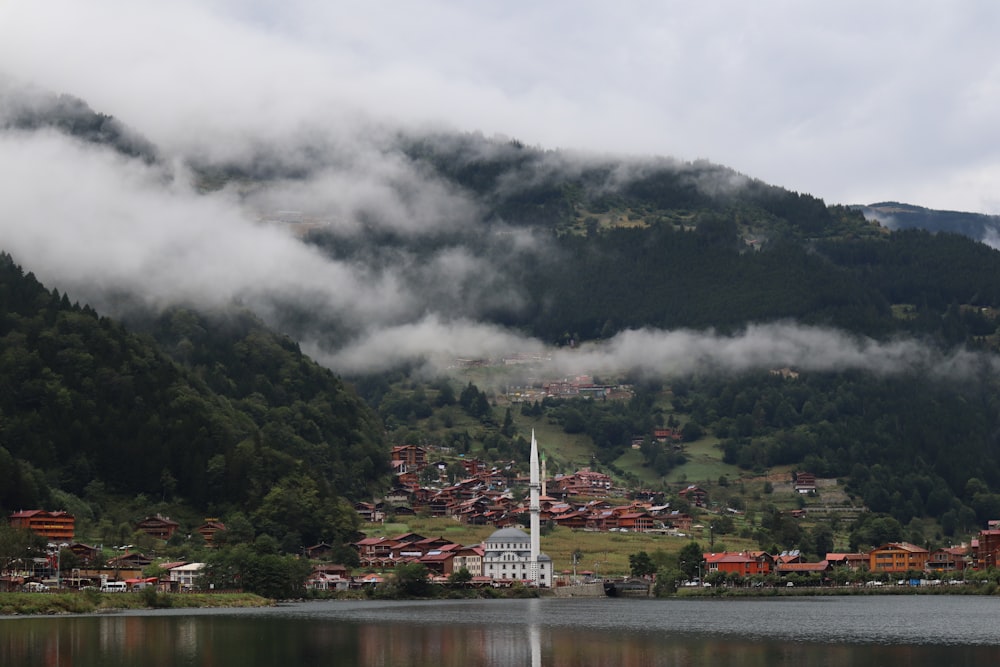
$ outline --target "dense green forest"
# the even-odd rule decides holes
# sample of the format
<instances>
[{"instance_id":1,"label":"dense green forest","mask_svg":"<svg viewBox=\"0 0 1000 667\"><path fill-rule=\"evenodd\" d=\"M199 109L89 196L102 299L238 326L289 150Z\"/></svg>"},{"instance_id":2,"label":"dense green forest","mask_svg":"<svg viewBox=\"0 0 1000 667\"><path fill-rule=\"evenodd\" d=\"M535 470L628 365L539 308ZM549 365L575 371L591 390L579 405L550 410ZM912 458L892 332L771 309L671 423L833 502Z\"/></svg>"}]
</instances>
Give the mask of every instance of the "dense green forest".
<instances>
[{"instance_id":1,"label":"dense green forest","mask_svg":"<svg viewBox=\"0 0 1000 667\"><path fill-rule=\"evenodd\" d=\"M347 500L368 497L389 467L378 418L340 379L302 355L295 343L268 331L250 313L219 314L211 318L178 307L143 322L149 333L140 334L42 285L5 254L0 257L0 441L0 506L7 511L51 505L54 493L73 495L98 522L107 499L145 496L147 512L163 507L187 506L194 516L223 516L237 510L251 517L256 528L277 538L307 543L351 537L358 521Z\"/></svg>"},{"instance_id":2,"label":"dense green forest","mask_svg":"<svg viewBox=\"0 0 1000 667\"><path fill-rule=\"evenodd\" d=\"M710 435L718 439L724 461L754 476L775 468L791 468L842 481L855 502L906 527L912 520L929 517L939 521L943 535L951 537L973 532L1000 514L1000 472L1000 382L987 370L975 377L930 381L929 369L917 369L909 373L880 377L864 372L803 372L793 379L769 372L746 373L738 377L704 374L674 379L669 386L649 382L636 384L634 397L628 401L595 401L551 398L519 408L526 416L547 418L568 434L584 434L594 443L597 462L626 479L629 475L614 464L630 448L633 438L663 426L677 427L685 443ZM662 476L686 462L684 447L665 447L645 437L640 449L645 465ZM656 397L668 388L672 398L669 407L656 404Z\"/></svg>"}]
</instances>

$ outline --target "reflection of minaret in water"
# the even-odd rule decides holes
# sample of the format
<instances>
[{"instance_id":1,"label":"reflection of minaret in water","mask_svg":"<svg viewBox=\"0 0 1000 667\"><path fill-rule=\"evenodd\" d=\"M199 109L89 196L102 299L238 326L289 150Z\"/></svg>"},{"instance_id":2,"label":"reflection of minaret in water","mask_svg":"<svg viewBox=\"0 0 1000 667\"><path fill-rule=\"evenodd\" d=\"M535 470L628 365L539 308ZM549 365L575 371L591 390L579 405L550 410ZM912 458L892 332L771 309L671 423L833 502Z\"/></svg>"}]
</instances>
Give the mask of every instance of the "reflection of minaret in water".
<instances>
[{"instance_id":1,"label":"reflection of minaret in water","mask_svg":"<svg viewBox=\"0 0 1000 667\"><path fill-rule=\"evenodd\" d=\"M540 613L539 606L539 601L537 598L528 601L528 609L527 616L529 640L529 646L531 662L530 663L531 667L541 667L541 634L538 617Z\"/></svg>"},{"instance_id":2,"label":"reflection of minaret in water","mask_svg":"<svg viewBox=\"0 0 1000 667\"><path fill-rule=\"evenodd\" d=\"M535 438L534 429L532 433L530 456L530 478L529 482L530 500L529 510L530 514L530 547L529 580L539 585L540 524L540 485L539 462L537 442Z\"/></svg>"}]
</instances>

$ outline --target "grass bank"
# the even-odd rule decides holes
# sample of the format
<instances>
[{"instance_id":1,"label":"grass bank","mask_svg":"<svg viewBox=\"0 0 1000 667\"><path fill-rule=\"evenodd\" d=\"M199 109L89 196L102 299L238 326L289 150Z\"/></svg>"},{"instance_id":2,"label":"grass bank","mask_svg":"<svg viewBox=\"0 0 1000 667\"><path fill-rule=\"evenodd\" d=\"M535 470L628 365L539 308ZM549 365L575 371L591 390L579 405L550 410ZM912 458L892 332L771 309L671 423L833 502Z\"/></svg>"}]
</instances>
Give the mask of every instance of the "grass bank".
<instances>
[{"instance_id":1,"label":"grass bank","mask_svg":"<svg viewBox=\"0 0 1000 667\"><path fill-rule=\"evenodd\" d=\"M83 614L128 609L171 608L248 607L271 606L275 601L252 594L244 593L228 593L210 594L188 593L179 594L161 593L146 588L146 591L131 593L102 593L95 591L66 591L42 593L0 593L0 615L28 615Z\"/></svg>"}]
</instances>

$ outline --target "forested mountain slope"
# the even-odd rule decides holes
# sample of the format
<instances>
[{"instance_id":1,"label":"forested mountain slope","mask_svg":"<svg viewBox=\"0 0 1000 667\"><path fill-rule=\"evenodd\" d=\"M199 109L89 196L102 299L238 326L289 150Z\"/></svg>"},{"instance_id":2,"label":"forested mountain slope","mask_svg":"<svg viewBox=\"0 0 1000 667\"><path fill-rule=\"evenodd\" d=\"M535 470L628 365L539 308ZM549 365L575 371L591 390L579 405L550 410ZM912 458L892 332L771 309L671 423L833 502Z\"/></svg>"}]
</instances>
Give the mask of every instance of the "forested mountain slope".
<instances>
[{"instance_id":1,"label":"forested mountain slope","mask_svg":"<svg viewBox=\"0 0 1000 667\"><path fill-rule=\"evenodd\" d=\"M295 344L268 331L249 314L220 315L210 328L203 317L178 308L145 323L166 345L164 349L149 335L139 335L45 287L5 254L0 257L0 457L0 507L8 511L47 505L55 489L85 498L96 488L124 498L143 494L152 501L183 503L202 513L220 515L237 508L256 518L258 526L279 539L292 530L306 541L344 537L357 522L352 509L340 499L365 497L387 471L387 456L377 418L338 378L302 355ZM285 514L297 502L302 516Z\"/></svg>"},{"instance_id":2,"label":"forested mountain slope","mask_svg":"<svg viewBox=\"0 0 1000 667\"><path fill-rule=\"evenodd\" d=\"M464 225L425 235L394 233L374 224L346 236L331 228L319 227L306 238L336 259L376 265L405 258L406 266L425 267L458 246L485 267L503 267L501 280L492 269L462 287L478 297L472 306L438 297L433 306L449 317L469 313L553 343L608 338L623 330L645 327L735 330L754 322L792 321L827 326L881 338L902 334L925 336L944 344L994 345L1000 296L995 277L1000 274L1000 253L963 235L912 230L891 233L864 219L858 211L755 181L719 165L662 160L620 161L538 149L467 135L399 140L407 157L474 200L481 214ZM530 251L511 248L519 233L530 239Z\"/></svg>"}]
</instances>

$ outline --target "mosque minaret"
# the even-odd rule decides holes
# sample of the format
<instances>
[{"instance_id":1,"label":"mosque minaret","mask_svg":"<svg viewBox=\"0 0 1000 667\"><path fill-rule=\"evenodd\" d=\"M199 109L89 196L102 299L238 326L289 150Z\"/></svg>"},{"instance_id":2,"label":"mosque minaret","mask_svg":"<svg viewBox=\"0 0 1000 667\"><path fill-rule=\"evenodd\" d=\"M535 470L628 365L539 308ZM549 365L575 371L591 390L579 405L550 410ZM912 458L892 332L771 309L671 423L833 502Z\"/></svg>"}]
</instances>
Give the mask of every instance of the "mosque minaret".
<instances>
[{"instance_id":1,"label":"mosque minaret","mask_svg":"<svg viewBox=\"0 0 1000 667\"><path fill-rule=\"evenodd\" d=\"M538 449L534 431L532 429L532 435L530 453L530 477L529 482L530 502L529 506L530 518L530 548L529 579L537 585L539 580L540 530L540 477Z\"/></svg>"},{"instance_id":2,"label":"mosque minaret","mask_svg":"<svg viewBox=\"0 0 1000 667\"><path fill-rule=\"evenodd\" d=\"M506 581L522 581L530 585L547 588L553 586L553 566L551 558L540 551L540 494L542 486L537 441L532 431L529 468L530 472L529 487L530 536L517 527L511 526L497 530L483 542L483 574L495 580Z\"/></svg>"}]
</instances>

